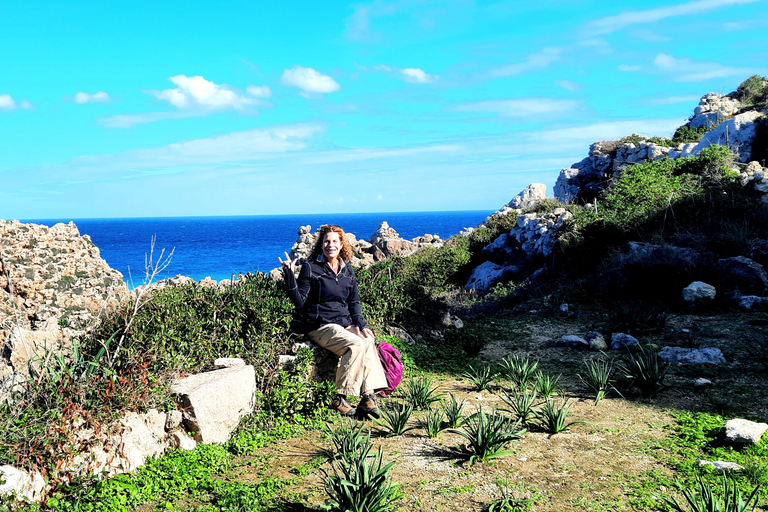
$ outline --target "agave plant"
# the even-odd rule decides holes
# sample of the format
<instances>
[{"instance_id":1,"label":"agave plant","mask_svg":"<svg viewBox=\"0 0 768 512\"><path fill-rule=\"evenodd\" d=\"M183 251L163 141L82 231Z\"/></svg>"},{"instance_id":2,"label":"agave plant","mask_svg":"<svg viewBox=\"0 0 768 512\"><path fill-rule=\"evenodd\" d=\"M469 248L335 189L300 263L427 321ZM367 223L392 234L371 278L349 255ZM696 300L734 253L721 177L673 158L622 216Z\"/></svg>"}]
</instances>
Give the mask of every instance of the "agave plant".
<instances>
[{"instance_id":1,"label":"agave plant","mask_svg":"<svg viewBox=\"0 0 768 512\"><path fill-rule=\"evenodd\" d=\"M413 405L406 403L401 403L391 402L381 408L381 419L373 419L374 422L388 431L387 436L400 436L407 432L416 428L413 426L408 428L407 424L412 414L414 409Z\"/></svg>"},{"instance_id":2,"label":"agave plant","mask_svg":"<svg viewBox=\"0 0 768 512\"><path fill-rule=\"evenodd\" d=\"M367 447L358 457L349 460L342 458L331 462L331 473L323 470L323 481L332 506L335 510L353 512L383 512L391 510L393 504L400 496L398 485L387 482L387 476L394 464L394 461L383 465L383 457L381 447L373 456L369 453L371 448Z\"/></svg>"},{"instance_id":3,"label":"agave plant","mask_svg":"<svg viewBox=\"0 0 768 512\"><path fill-rule=\"evenodd\" d=\"M564 399L557 404L552 400L547 400L539 411L535 411L536 421L537 425L550 434L555 434L569 429L571 425L583 422L579 421L565 422L572 404Z\"/></svg>"},{"instance_id":4,"label":"agave plant","mask_svg":"<svg viewBox=\"0 0 768 512\"><path fill-rule=\"evenodd\" d=\"M450 398L448 402L444 404L445 422L445 426L448 428L459 428L465 421L463 414L464 409L466 404L464 400L457 401L454 395L450 394Z\"/></svg>"},{"instance_id":5,"label":"agave plant","mask_svg":"<svg viewBox=\"0 0 768 512\"><path fill-rule=\"evenodd\" d=\"M530 359L528 355L518 355L516 354L505 358L500 362L501 372L509 379L519 387L525 388L538 367L538 361Z\"/></svg>"},{"instance_id":6,"label":"agave plant","mask_svg":"<svg viewBox=\"0 0 768 512\"><path fill-rule=\"evenodd\" d=\"M514 422L509 418L499 413L496 409L488 416L479 405L478 411L467 420L463 430L450 430L450 432L458 434L468 440L467 450L471 454L469 458L470 463L481 462L491 459L509 455L514 452L504 449L509 443L520 438L526 431L520 428L520 421Z\"/></svg>"},{"instance_id":7,"label":"agave plant","mask_svg":"<svg viewBox=\"0 0 768 512\"><path fill-rule=\"evenodd\" d=\"M670 365L660 360L657 349L649 346L638 346L634 347L628 347L626 360L620 365L620 369L630 381L630 386L634 385L639 389L644 397L652 397L658 394L664 387L663 382Z\"/></svg>"},{"instance_id":8,"label":"agave plant","mask_svg":"<svg viewBox=\"0 0 768 512\"><path fill-rule=\"evenodd\" d=\"M730 476L723 472L721 478L722 492L720 496L715 495L712 488L706 484L700 475L696 475L696 485L694 489L683 488L683 494L692 512L743 512L754 511L757 507L759 484L744 502L734 476ZM678 512L686 512L675 498L662 498L671 511Z\"/></svg>"},{"instance_id":9,"label":"agave plant","mask_svg":"<svg viewBox=\"0 0 768 512\"><path fill-rule=\"evenodd\" d=\"M433 385L433 380L427 377L422 377L418 379L410 378L405 385L404 395L405 401L412 405L414 409L421 410L430 408L431 404L440 401L444 394L437 392L438 387Z\"/></svg>"},{"instance_id":10,"label":"agave plant","mask_svg":"<svg viewBox=\"0 0 768 512\"><path fill-rule=\"evenodd\" d=\"M523 389L517 392L509 392L505 391L500 397L510 408L508 412L512 412L521 423L526 424L535 416L535 404L538 397L536 390Z\"/></svg>"},{"instance_id":11,"label":"agave plant","mask_svg":"<svg viewBox=\"0 0 768 512\"><path fill-rule=\"evenodd\" d=\"M594 405L597 405L606 395L613 386L614 364L612 359L602 358L597 359L589 359L584 361L585 372L577 374L578 378L583 382L586 387L596 394Z\"/></svg>"},{"instance_id":12,"label":"agave plant","mask_svg":"<svg viewBox=\"0 0 768 512\"><path fill-rule=\"evenodd\" d=\"M474 384L478 391L482 391L488 389L489 384L496 378L497 372L489 365L485 364L477 367L470 365L468 371L463 373L462 376L468 379Z\"/></svg>"},{"instance_id":13,"label":"agave plant","mask_svg":"<svg viewBox=\"0 0 768 512\"><path fill-rule=\"evenodd\" d=\"M554 377L538 370L534 375L535 387L543 399L547 399L557 394L557 385L560 381L561 375Z\"/></svg>"},{"instance_id":14,"label":"agave plant","mask_svg":"<svg viewBox=\"0 0 768 512\"><path fill-rule=\"evenodd\" d=\"M357 457L371 447L370 435L370 428L365 436L363 433L363 423L354 424L351 420L346 420L342 419L341 424L337 426L326 422L325 426L332 449L328 451L329 458L333 459L340 458L352 459Z\"/></svg>"},{"instance_id":15,"label":"agave plant","mask_svg":"<svg viewBox=\"0 0 768 512\"><path fill-rule=\"evenodd\" d=\"M445 414L443 410L435 409L429 410L424 418L419 420L419 426L424 429L430 439L438 436L442 430L446 428L444 421Z\"/></svg>"}]
</instances>

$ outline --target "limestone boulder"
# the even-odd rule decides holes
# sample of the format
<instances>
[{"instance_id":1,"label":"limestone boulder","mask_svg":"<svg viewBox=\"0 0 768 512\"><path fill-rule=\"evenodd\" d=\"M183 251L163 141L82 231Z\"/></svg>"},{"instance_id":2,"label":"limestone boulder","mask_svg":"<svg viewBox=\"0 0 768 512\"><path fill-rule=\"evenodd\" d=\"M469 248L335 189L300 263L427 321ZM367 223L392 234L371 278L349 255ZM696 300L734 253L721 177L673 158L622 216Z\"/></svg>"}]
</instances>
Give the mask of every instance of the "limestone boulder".
<instances>
[{"instance_id":1,"label":"limestone boulder","mask_svg":"<svg viewBox=\"0 0 768 512\"><path fill-rule=\"evenodd\" d=\"M513 209L522 209L534 206L537 202L546 198L546 184L534 183L529 185L522 191L515 196L507 205L509 207Z\"/></svg>"},{"instance_id":2,"label":"limestone boulder","mask_svg":"<svg viewBox=\"0 0 768 512\"><path fill-rule=\"evenodd\" d=\"M726 361L720 349L716 348L697 348L667 347L663 347L658 354L661 359L667 362L682 364L714 364L725 363Z\"/></svg>"},{"instance_id":3,"label":"limestone boulder","mask_svg":"<svg viewBox=\"0 0 768 512\"><path fill-rule=\"evenodd\" d=\"M566 347L582 349L587 349L590 347L589 342L585 339L579 336L575 335L564 335L559 338L555 343L556 346L562 347Z\"/></svg>"},{"instance_id":4,"label":"limestone boulder","mask_svg":"<svg viewBox=\"0 0 768 512\"><path fill-rule=\"evenodd\" d=\"M474 269L471 274L465 286L465 289L485 292L489 290L492 286L506 277L517 273L519 269L513 265L503 266L490 262L485 262Z\"/></svg>"},{"instance_id":5,"label":"limestone boulder","mask_svg":"<svg viewBox=\"0 0 768 512\"><path fill-rule=\"evenodd\" d=\"M242 417L253 412L254 398L256 387L254 366L244 365L225 368L174 380L171 386L172 393L176 395L184 414L184 424L187 430L193 433L196 441L206 444L226 442Z\"/></svg>"},{"instance_id":6,"label":"limestone boulder","mask_svg":"<svg viewBox=\"0 0 768 512\"><path fill-rule=\"evenodd\" d=\"M628 334L622 333L613 333L611 337L611 349L620 349L639 345L639 341L633 336Z\"/></svg>"},{"instance_id":7,"label":"limestone boulder","mask_svg":"<svg viewBox=\"0 0 768 512\"><path fill-rule=\"evenodd\" d=\"M682 297L685 302L692 304L710 302L716 298L716 291L715 287L701 281L695 281L682 290Z\"/></svg>"},{"instance_id":8,"label":"limestone boulder","mask_svg":"<svg viewBox=\"0 0 768 512\"><path fill-rule=\"evenodd\" d=\"M726 145L734 154L738 162L746 162L751 159L752 145L756 135L756 124L765 114L759 111L749 111L738 115L730 119L722 122L714 129L706 133L699 143L693 148L692 153L697 156L703 149L715 144Z\"/></svg>"},{"instance_id":9,"label":"limestone boulder","mask_svg":"<svg viewBox=\"0 0 768 512\"><path fill-rule=\"evenodd\" d=\"M763 435L768 429L768 424L764 423L759 423L744 419L736 418L728 421L725 426L726 432L726 440L734 443L745 444L753 444L759 442Z\"/></svg>"},{"instance_id":10,"label":"limestone boulder","mask_svg":"<svg viewBox=\"0 0 768 512\"><path fill-rule=\"evenodd\" d=\"M0 497L4 496L8 496L14 499L30 502L35 502L40 500L43 496L47 486L44 478L42 474L38 472L29 473L18 469L9 465L0 466Z\"/></svg>"},{"instance_id":11,"label":"limestone boulder","mask_svg":"<svg viewBox=\"0 0 768 512\"><path fill-rule=\"evenodd\" d=\"M737 290L744 294L764 296L768 290L768 275L762 265L744 256L735 256L737 257L725 258L717 261L716 268L720 286L727 290Z\"/></svg>"}]
</instances>

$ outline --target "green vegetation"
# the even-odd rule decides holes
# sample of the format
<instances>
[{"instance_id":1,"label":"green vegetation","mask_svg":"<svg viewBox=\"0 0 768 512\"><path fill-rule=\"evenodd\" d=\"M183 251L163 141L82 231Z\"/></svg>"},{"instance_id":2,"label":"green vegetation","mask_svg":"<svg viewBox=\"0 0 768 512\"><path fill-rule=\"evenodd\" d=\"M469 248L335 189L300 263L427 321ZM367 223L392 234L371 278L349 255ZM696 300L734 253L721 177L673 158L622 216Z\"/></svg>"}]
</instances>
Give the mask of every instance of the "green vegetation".
<instances>
[{"instance_id":1,"label":"green vegetation","mask_svg":"<svg viewBox=\"0 0 768 512\"><path fill-rule=\"evenodd\" d=\"M488 460L513 454L513 452L503 449L510 443L521 438L526 431L520 428L520 422L514 422L509 418L499 413L496 409L490 414L486 414L480 406L477 411L467 419L463 430L451 430L451 432L461 435L468 441L467 449L470 463L483 462Z\"/></svg>"},{"instance_id":2,"label":"green vegetation","mask_svg":"<svg viewBox=\"0 0 768 512\"><path fill-rule=\"evenodd\" d=\"M584 372L577 374L578 378L583 382L586 387L596 395L594 404L597 405L607 394L613 386L613 378L615 371L613 360L606 357L588 359L584 361Z\"/></svg>"},{"instance_id":3,"label":"green vegetation","mask_svg":"<svg viewBox=\"0 0 768 512\"><path fill-rule=\"evenodd\" d=\"M404 396L405 401L417 410L425 410L430 408L433 403L439 402L444 395L443 393L438 393L438 386L433 386L433 380L428 377L422 377L417 379L411 378L405 383Z\"/></svg>"},{"instance_id":4,"label":"green vegetation","mask_svg":"<svg viewBox=\"0 0 768 512\"><path fill-rule=\"evenodd\" d=\"M570 411L572 404L563 398L558 404L553 400L546 400L542 408L535 412L536 425L541 428L549 434L555 434L568 430L572 424L580 423L577 421L567 422L566 419Z\"/></svg>"},{"instance_id":5,"label":"green vegetation","mask_svg":"<svg viewBox=\"0 0 768 512\"><path fill-rule=\"evenodd\" d=\"M758 75L753 75L739 85L733 96L737 100L746 105L756 105L768 103L768 79Z\"/></svg>"},{"instance_id":6,"label":"green vegetation","mask_svg":"<svg viewBox=\"0 0 768 512\"><path fill-rule=\"evenodd\" d=\"M478 391L487 390L490 384L497 376L497 372L491 365L485 364L481 364L476 367L471 365L469 366L469 370L462 375L473 384Z\"/></svg>"}]
</instances>

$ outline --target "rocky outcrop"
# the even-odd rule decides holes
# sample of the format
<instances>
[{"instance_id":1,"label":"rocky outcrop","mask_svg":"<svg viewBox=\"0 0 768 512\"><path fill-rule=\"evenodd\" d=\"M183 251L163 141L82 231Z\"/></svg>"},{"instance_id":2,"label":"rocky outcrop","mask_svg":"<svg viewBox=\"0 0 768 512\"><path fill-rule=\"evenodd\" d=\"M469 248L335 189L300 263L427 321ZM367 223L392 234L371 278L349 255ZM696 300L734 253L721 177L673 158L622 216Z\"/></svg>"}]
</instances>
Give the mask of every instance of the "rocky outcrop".
<instances>
[{"instance_id":1,"label":"rocky outcrop","mask_svg":"<svg viewBox=\"0 0 768 512\"><path fill-rule=\"evenodd\" d=\"M688 124L691 128L710 127L714 127L724 120L732 117L738 113L742 107L741 102L727 95L711 92L704 95L700 100Z\"/></svg>"},{"instance_id":2,"label":"rocky outcrop","mask_svg":"<svg viewBox=\"0 0 768 512\"><path fill-rule=\"evenodd\" d=\"M99 311L115 305L128 293L121 273L111 268L101 256L99 250L86 235L81 236L74 223L49 226L0 220L0 348L0 382L11 379L22 380L29 374L29 367L42 358L51 350L68 347L72 338L83 333Z\"/></svg>"},{"instance_id":3,"label":"rocky outcrop","mask_svg":"<svg viewBox=\"0 0 768 512\"><path fill-rule=\"evenodd\" d=\"M359 239L352 233L345 233L345 237L353 252L353 256L350 262L353 266L367 267L371 265L395 256L408 256L423 247L441 247L444 242L438 235L427 234L408 240L401 238L397 231L384 220L368 241ZM312 254L316 242L317 232L312 233L310 224L299 228L298 237L288 254L291 259L305 260ZM282 268L276 268L268 273L273 280L282 280Z\"/></svg>"},{"instance_id":4,"label":"rocky outcrop","mask_svg":"<svg viewBox=\"0 0 768 512\"><path fill-rule=\"evenodd\" d=\"M702 139L692 150L692 154L697 155L704 149L714 144L726 145L735 156L737 161L742 162L747 162L751 157L753 143L756 133L756 124L765 114L758 111L750 111L738 115L726 121L721 122L717 127L706 133Z\"/></svg>"}]
</instances>

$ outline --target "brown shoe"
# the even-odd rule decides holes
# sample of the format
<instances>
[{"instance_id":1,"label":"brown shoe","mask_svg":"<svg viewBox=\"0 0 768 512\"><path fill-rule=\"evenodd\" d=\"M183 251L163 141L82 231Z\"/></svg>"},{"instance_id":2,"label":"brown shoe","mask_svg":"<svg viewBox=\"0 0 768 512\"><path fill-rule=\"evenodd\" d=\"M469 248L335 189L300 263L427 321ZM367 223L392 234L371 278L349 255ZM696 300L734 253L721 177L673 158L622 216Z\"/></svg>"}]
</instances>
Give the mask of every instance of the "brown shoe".
<instances>
[{"instance_id":1,"label":"brown shoe","mask_svg":"<svg viewBox=\"0 0 768 512\"><path fill-rule=\"evenodd\" d=\"M357 407L357 412L363 415L370 416L374 418L379 419L381 415L379 410L377 406L376 400L374 395L365 395L360 402Z\"/></svg>"},{"instance_id":2,"label":"brown shoe","mask_svg":"<svg viewBox=\"0 0 768 512\"><path fill-rule=\"evenodd\" d=\"M356 410L343 396L337 395L332 401L329 407L334 410L338 411L342 416L350 417L356 415Z\"/></svg>"}]
</instances>

